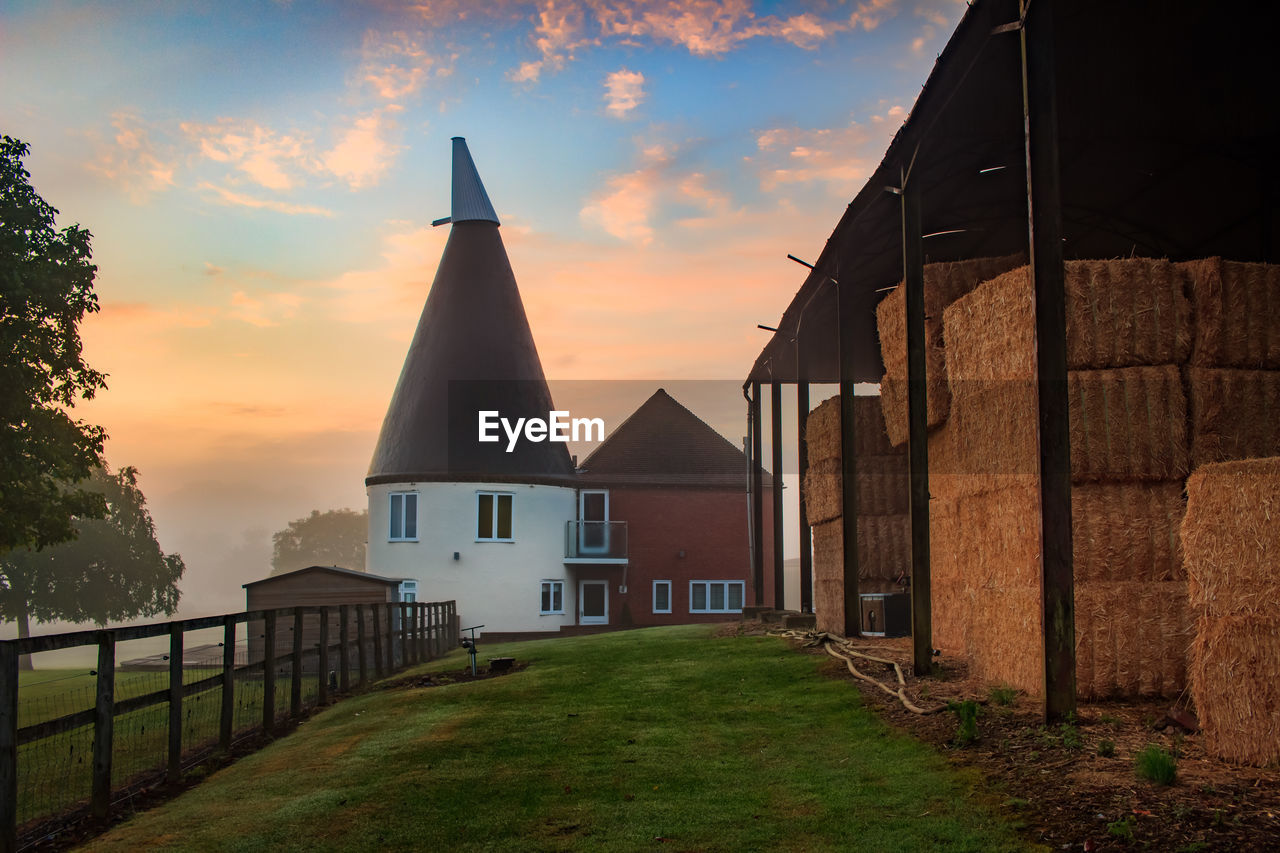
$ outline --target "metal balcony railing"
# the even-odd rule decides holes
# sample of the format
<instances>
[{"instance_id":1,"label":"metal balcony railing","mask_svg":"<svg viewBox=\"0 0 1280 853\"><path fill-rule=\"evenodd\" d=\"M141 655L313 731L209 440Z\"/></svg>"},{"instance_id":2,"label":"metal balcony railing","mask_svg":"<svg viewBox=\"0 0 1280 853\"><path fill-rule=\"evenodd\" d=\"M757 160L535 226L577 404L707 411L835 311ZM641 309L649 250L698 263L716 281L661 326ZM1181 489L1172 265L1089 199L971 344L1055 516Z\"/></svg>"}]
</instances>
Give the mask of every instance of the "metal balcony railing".
<instances>
[{"instance_id":1,"label":"metal balcony railing","mask_svg":"<svg viewBox=\"0 0 1280 853\"><path fill-rule=\"evenodd\" d=\"M566 526L565 559L582 561L601 560L625 560L627 556L627 523L623 521L569 521Z\"/></svg>"}]
</instances>

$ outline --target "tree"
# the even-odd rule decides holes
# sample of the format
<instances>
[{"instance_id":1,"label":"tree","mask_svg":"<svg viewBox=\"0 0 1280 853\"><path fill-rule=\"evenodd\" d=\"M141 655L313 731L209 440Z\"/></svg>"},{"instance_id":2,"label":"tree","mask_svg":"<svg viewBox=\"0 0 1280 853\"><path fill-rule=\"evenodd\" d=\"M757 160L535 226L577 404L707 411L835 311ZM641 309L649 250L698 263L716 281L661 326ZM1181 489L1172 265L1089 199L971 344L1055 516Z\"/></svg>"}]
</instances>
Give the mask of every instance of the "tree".
<instances>
[{"instance_id":1,"label":"tree","mask_svg":"<svg viewBox=\"0 0 1280 853\"><path fill-rule=\"evenodd\" d=\"M29 152L28 145L4 135L0 140L0 390L0 549L0 560L13 548L43 548L73 537L75 518L101 517L105 509L102 493L80 485L100 463L105 433L101 428L70 417L65 411L105 386L105 376L87 366L82 357L78 325L85 314L99 310L93 284L97 268L91 263L90 232L75 225L55 230L56 211L34 191L21 159Z\"/></svg>"},{"instance_id":2,"label":"tree","mask_svg":"<svg viewBox=\"0 0 1280 853\"><path fill-rule=\"evenodd\" d=\"M343 509L323 512L314 509L309 516L291 521L285 529L273 534L272 574L280 574L313 565L330 565L362 571L365 567L368 529L368 512Z\"/></svg>"},{"instance_id":3,"label":"tree","mask_svg":"<svg viewBox=\"0 0 1280 853\"><path fill-rule=\"evenodd\" d=\"M92 621L104 626L108 621L175 612L180 594L176 584L186 569L180 554L164 554L155 538L154 525L137 482L137 469L125 466L114 474L104 467L96 468L85 488L99 497L107 509L104 518L74 520L75 539L41 549L19 548L0 556L0 616L18 622L20 636L29 636L29 620L47 621L58 619L75 622Z\"/></svg>"}]
</instances>

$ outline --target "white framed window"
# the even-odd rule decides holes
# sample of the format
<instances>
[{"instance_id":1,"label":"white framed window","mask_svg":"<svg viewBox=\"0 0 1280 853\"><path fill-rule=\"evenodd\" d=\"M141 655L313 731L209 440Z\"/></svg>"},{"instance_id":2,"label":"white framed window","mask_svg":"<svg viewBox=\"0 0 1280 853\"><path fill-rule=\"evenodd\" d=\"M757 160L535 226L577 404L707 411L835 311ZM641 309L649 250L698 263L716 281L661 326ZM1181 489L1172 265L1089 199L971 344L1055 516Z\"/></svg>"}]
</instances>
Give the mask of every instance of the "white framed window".
<instances>
[{"instance_id":1,"label":"white framed window","mask_svg":"<svg viewBox=\"0 0 1280 853\"><path fill-rule=\"evenodd\" d=\"M389 541L417 541L417 492L392 492L390 496L390 510Z\"/></svg>"},{"instance_id":2,"label":"white framed window","mask_svg":"<svg viewBox=\"0 0 1280 853\"><path fill-rule=\"evenodd\" d=\"M654 613L671 613L671 581L667 580L657 580L653 582L653 592L652 601Z\"/></svg>"},{"instance_id":3,"label":"white framed window","mask_svg":"<svg viewBox=\"0 0 1280 853\"><path fill-rule=\"evenodd\" d=\"M541 615L564 614L564 582L560 580L545 580L541 582L540 611Z\"/></svg>"},{"instance_id":4,"label":"white framed window","mask_svg":"<svg viewBox=\"0 0 1280 853\"><path fill-rule=\"evenodd\" d=\"M512 541L513 507L513 497L512 493L487 492L477 492L477 541Z\"/></svg>"},{"instance_id":5,"label":"white framed window","mask_svg":"<svg viewBox=\"0 0 1280 853\"><path fill-rule=\"evenodd\" d=\"M691 581L690 586L690 613L736 613L742 611L744 591L744 581Z\"/></svg>"},{"instance_id":6,"label":"white framed window","mask_svg":"<svg viewBox=\"0 0 1280 853\"><path fill-rule=\"evenodd\" d=\"M417 600L417 582L413 580L406 580L401 582L399 589L400 601L404 603L415 603Z\"/></svg>"}]
</instances>

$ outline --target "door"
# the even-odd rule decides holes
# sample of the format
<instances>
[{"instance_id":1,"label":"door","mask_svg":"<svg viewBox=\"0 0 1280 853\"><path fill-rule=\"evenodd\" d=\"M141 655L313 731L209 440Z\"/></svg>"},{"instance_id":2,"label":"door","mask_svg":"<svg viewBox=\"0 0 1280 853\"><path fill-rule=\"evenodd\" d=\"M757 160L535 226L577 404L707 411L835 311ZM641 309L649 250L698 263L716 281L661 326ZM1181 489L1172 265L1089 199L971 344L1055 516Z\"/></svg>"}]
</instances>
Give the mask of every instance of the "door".
<instances>
[{"instance_id":1,"label":"door","mask_svg":"<svg viewBox=\"0 0 1280 853\"><path fill-rule=\"evenodd\" d=\"M599 625L608 624L608 582L597 580L581 580L579 584L579 624L586 625L595 624Z\"/></svg>"},{"instance_id":2,"label":"door","mask_svg":"<svg viewBox=\"0 0 1280 853\"><path fill-rule=\"evenodd\" d=\"M609 503L607 491L580 491L579 496L579 533L578 552L582 555L604 555L609 553L610 540L608 518Z\"/></svg>"}]
</instances>

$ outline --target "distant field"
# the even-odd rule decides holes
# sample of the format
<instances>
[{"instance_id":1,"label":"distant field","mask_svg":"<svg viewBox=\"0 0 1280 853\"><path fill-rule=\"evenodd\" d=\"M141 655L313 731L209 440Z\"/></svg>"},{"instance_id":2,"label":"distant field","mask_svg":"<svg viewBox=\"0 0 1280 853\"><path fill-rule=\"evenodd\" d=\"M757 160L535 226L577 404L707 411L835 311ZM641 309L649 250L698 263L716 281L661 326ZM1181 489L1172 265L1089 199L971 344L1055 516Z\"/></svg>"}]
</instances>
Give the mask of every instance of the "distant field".
<instances>
[{"instance_id":1,"label":"distant field","mask_svg":"<svg viewBox=\"0 0 1280 853\"><path fill-rule=\"evenodd\" d=\"M1006 851L1025 847L990 808L975 777L961 774L929 747L898 734L863 707L856 689L820 674L828 660L795 652L773 637L714 637L712 626L685 626L483 647L482 658L509 654L529 667L502 678L434 687L380 690L337 703L273 745L228 767L174 801L133 819L92 843L92 850L520 850L594 851L669 850L732 851L917 850ZM411 672L457 671L466 659L456 653Z\"/></svg>"}]
</instances>

